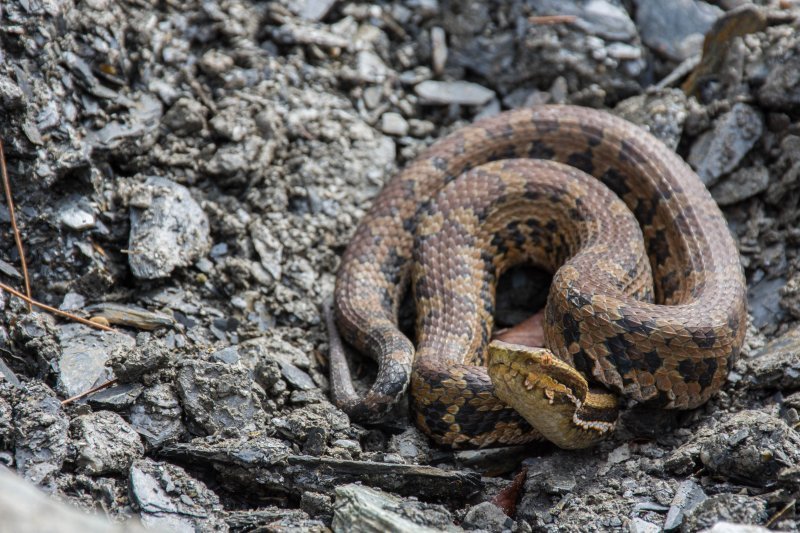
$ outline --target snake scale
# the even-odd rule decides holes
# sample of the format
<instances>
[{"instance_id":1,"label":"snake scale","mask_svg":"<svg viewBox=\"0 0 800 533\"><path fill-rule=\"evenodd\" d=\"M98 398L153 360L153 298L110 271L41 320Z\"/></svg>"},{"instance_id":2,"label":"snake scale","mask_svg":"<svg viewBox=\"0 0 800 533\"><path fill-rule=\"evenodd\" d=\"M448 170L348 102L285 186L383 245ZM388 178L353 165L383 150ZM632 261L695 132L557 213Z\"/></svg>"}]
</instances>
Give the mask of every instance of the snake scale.
<instances>
[{"instance_id":1,"label":"snake scale","mask_svg":"<svg viewBox=\"0 0 800 533\"><path fill-rule=\"evenodd\" d=\"M691 409L703 403L721 387L743 343L747 316L744 278L737 249L722 214L701 181L683 160L649 133L607 112L572 106L539 106L510 111L473 123L436 142L384 186L353 235L340 263L329 321L331 389L334 402L356 421L368 422L382 419L411 383L411 403L417 425L440 445L455 447L521 443L545 437L566 448L588 446L614 427L614 395L664 409ZM546 350L491 342L496 280L507 268L524 261L554 272L544 316ZM352 346L378 361L377 379L363 397L354 390L339 334ZM412 284L417 315L417 347L397 328L398 303ZM612 392L596 394L588 382Z\"/></svg>"}]
</instances>

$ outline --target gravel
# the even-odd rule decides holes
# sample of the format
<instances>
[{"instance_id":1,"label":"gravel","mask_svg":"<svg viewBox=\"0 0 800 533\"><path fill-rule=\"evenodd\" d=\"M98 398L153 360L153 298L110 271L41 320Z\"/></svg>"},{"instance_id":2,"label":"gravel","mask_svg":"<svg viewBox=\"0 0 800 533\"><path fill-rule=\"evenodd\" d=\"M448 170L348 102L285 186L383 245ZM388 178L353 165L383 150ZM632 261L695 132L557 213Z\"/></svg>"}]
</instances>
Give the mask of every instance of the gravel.
<instances>
[{"instance_id":1,"label":"gravel","mask_svg":"<svg viewBox=\"0 0 800 533\"><path fill-rule=\"evenodd\" d=\"M491 2L419 0L366 3L325 0L190 0L186 2L6 0L0 9L0 109L5 154L34 295L45 304L112 324L118 332L104 333L26 307L21 301L0 292L0 504L5 524L72 531L138 528L130 519L167 531L336 530L378 512L415 530L602 531L757 531L756 526L788 531L800 529L794 508L799 479L797 321L800 317L800 105L798 9L790 2L561 0ZM434 140L475 119L509 108L559 102L604 108L648 129L695 167L722 208L740 248L748 284L750 323L745 345L722 391L697 411L674 413L628 409L616 435L590 451L567 452L543 445L452 452L436 448L414 426L404 405L382 425L366 428L354 424L328 400L327 341L319 310L331 293L342 251L382 184ZM498 323L511 324L529 315L544 299L549 276L521 268L501 282ZM1 281L20 287L19 255L10 236L0 248ZM352 360L359 391L374 377L374 365L357 355ZM519 502L510 517L492 502L505 499ZM61 404L69 397L112 382L101 392ZM3 208L0 219L8 237L9 213ZM511 483L524 467L527 481Z\"/></svg>"}]
</instances>

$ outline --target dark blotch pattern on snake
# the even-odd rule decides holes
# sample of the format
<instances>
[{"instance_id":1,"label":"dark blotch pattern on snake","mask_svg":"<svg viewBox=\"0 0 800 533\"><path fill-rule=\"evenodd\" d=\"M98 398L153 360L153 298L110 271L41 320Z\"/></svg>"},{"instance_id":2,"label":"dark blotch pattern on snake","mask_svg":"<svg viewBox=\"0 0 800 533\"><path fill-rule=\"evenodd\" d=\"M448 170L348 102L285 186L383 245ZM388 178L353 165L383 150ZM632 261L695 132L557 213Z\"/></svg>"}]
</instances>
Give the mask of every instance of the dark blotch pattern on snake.
<instances>
[{"instance_id":1,"label":"dark blotch pattern on snake","mask_svg":"<svg viewBox=\"0 0 800 533\"><path fill-rule=\"evenodd\" d=\"M373 421L382 417L413 381L411 393L417 424L437 442L452 446L520 443L540 437L521 416L498 399L481 361L491 333L494 281L506 266L524 260L556 271L545 314L546 345L552 353L593 380L628 398L664 408L690 409L701 404L720 388L742 345L746 321L745 284L735 243L717 206L692 169L654 137L626 121L600 111L569 106L544 106L507 112L466 127L437 142L386 185L359 226L342 259L335 290L333 311L338 329L350 344L379 362L378 377L367 395L360 398L353 390L346 363L332 336L331 382L334 401L356 421ZM415 269L419 351L396 327L399 302ZM582 183L578 170L591 174L615 193L637 219L649 265L636 250L642 248L626 224L613 220L618 210L601 188ZM529 164L515 160L482 167L491 160L510 159L543 158L575 167L572 172L556 164L539 163L535 171L554 176L558 186L526 185ZM592 240L586 232L602 212L611 216L611 243L582 253ZM415 234L421 261L414 267ZM426 263L425 253L443 256ZM443 286L446 280L457 280L456 286ZM515 209L524 209L526 213L508 214ZM463 259L465 249L472 263Z\"/></svg>"}]
</instances>

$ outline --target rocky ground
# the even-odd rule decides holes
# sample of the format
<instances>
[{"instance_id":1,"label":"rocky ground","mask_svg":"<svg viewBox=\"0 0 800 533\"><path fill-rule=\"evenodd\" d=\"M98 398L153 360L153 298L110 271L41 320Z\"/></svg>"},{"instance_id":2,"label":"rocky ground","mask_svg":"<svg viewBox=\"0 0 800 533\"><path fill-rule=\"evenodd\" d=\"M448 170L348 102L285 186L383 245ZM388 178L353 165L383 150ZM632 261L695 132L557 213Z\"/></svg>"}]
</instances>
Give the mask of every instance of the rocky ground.
<instances>
[{"instance_id":1,"label":"rocky ground","mask_svg":"<svg viewBox=\"0 0 800 533\"><path fill-rule=\"evenodd\" d=\"M800 58L799 7L794 1L606 0L399 0L392 2L201 0L7 0L0 4L0 128L35 299L86 317L104 317L117 331L105 332L29 309L18 299L0 292L0 461L29 484L0 467L1 531L102 531L135 516L148 528L167 531L426 530L547 531L748 531L732 524L751 524L788 531L800 528L795 506L800 490L800 332L792 327L800 317ZM431 141L481 115L548 102L568 102L611 110L649 129L692 164L723 208L740 248L748 280L751 323L744 352L723 391L703 408L687 413L627 412L615 437L593 450L566 453L546 445L453 453L431 447L402 413L377 429L355 426L327 400L327 336L319 315L348 237L383 182ZM501 321L513 322L529 313L543 286L521 269L506 278ZM21 287L20 261L3 206L0 274L4 283ZM78 400L63 401L112 380L112 387ZM358 358L356 372L368 383L372 365ZM30 483L51 495L43 501ZM74 514L59 500L85 512Z\"/></svg>"}]
</instances>

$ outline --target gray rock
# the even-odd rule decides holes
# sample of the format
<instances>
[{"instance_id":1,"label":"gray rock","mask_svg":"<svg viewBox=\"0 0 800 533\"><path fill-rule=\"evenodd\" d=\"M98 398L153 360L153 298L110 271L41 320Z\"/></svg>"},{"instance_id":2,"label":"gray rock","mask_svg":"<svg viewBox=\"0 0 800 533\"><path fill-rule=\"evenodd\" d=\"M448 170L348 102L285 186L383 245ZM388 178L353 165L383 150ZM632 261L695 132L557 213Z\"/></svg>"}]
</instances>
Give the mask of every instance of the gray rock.
<instances>
[{"instance_id":1,"label":"gray rock","mask_svg":"<svg viewBox=\"0 0 800 533\"><path fill-rule=\"evenodd\" d=\"M424 137L431 134L435 129L435 125L431 122L427 120L413 119L409 119L410 132L412 136L419 137Z\"/></svg>"},{"instance_id":2,"label":"gray rock","mask_svg":"<svg viewBox=\"0 0 800 533\"><path fill-rule=\"evenodd\" d=\"M57 389L67 397L74 396L114 377L112 371L105 365L113 352L117 351L128 352L135 346L135 341L130 336L117 332L102 331L79 324L64 324L57 328L58 340L61 346L61 355L58 361Z\"/></svg>"},{"instance_id":3,"label":"gray rock","mask_svg":"<svg viewBox=\"0 0 800 533\"><path fill-rule=\"evenodd\" d=\"M754 354L754 356L746 362L749 370L743 382L750 388L763 389L794 390L800 388L800 328L795 328L773 340Z\"/></svg>"},{"instance_id":4,"label":"gray rock","mask_svg":"<svg viewBox=\"0 0 800 533\"><path fill-rule=\"evenodd\" d=\"M605 39L623 41L630 40L637 35L636 27L625 9L614 3L604 0L590 0L582 4L575 3L580 10L575 24L584 31ZM554 2L559 8L558 12L570 11L570 3L564 2ZM544 5L553 4L553 0L547 0Z\"/></svg>"},{"instance_id":5,"label":"gray rock","mask_svg":"<svg viewBox=\"0 0 800 533\"><path fill-rule=\"evenodd\" d=\"M777 207L780 207L785 204L787 196L794 194L798 187L800 172L800 136L788 134L781 140L779 150L780 155L778 160L770 169L774 177L780 178L774 181L769 185L765 198L768 203Z\"/></svg>"},{"instance_id":6,"label":"gray rock","mask_svg":"<svg viewBox=\"0 0 800 533\"><path fill-rule=\"evenodd\" d=\"M308 374L290 363L281 362L279 364L281 371L283 377L289 385L298 390L306 391L316 389L317 386Z\"/></svg>"},{"instance_id":7,"label":"gray rock","mask_svg":"<svg viewBox=\"0 0 800 533\"><path fill-rule=\"evenodd\" d=\"M437 15L440 10L439 0L413 0L407 3L414 10L422 17L431 17Z\"/></svg>"},{"instance_id":8,"label":"gray rock","mask_svg":"<svg viewBox=\"0 0 800 533\"><path fill-rule=\"evenodd\" d=\"M92 207L87 198L76 195L71 195L64 200L59 206L58 215L59 221L68 228L78 231L86 230L94 226L96 221Z\"/></svg>"},{"instance_id":9,"label":"gray rock","mask_svg":"<svg viewBox=\"0 0 800 533\"><path fill-rule=\"evenodd\" d=\"M800 275L794 274L788 281L784 287L780 290L781 298L780 304L782 308L788 311L793 318L800 318Z\"/></svg>"},{"instance_id":10,"label":"gray rock","mask_svg":"<svg viewBox=\"0 0 800 533\"><path fill-rule=\"evenodd\" d=\"M207 110L199 101L186 97L180 97L172 106L163 117L162 122L177 135L191 135L201 130L205 127Z\"/></svg>"},{"instance_id":11,"label":"gray rock","mask_svg":"<svg viewBox=\"0 0 800 533\"><path fill-rule=\"evenodd\" d=\"M23 385L21 392L13 406L14 439L15 443L14 458L18 473L27 480L37 485L46 485L52 483L54 477L61 469L67 454L68 420L55 394L44 383L32 382Z\"/></svg>"},{"instance_id":12,"label":"gray rock","mask_svg":"<svg viewBox=\"0 0 800 533\"><path fill-rule=\"evenodd\" d=\"M429 439L415 427L411 427L399 435L393 435L390 439L388 450L395 452L403 458L407 463L426 464L429 460L432 452Z\"/></svg>"},{"instance_id":13,"label":"gray rock","mask_svg":"<svg viewBox=\"0 0 800 533\"><path fill-rule=\"evenodd\" d=\"M308 369L310 366L310 361L308 355L288 341L277 335L259 337L245 341L239 346L239 353L245 365L253 368L260 362L266 359L278 362L283 362L291 364L302 369Z\"/></svg>"},{"instance_id":14,"label":"gray rock","mask_svg":"<svg viewBox=\"0 0 800 533\"><path fill-rule=\"evenodd\" d=\"M255 371L254 375L257 383L265 389L270 395L275 397L281 395L286 391L287 387L282 375L280 364L273 360L266 360L258 362L255 366Z\"/></svg>"},{"instance_id":15,"label":"gray rock","mask_svg":"<svg viewBox=\"0 0 800 533\"><path fill-rule=\"evenodd\" d=\"M624 8L617 4L606 0L589 0L585 2L565 2L557 0L540 0L533 6L538 15L571 15L576 16L573 24L585 33L605 39L619 41L628 41L636 37L637 33L636 26Z\"/></svg>"},{"instance_id":16,"label":"gray rock","mask_svg":"<svg viewBox=\"0 0 800 533\"><path fill-rule=\"evenodd\" d=\"M137 188L131 201L131 228L128 247L136 253L129 254L129 264L134 275L141 279L154 279L168 276L175 268L187 266L210 250L209 222L206 215L185 187L164 178L149 177L144 184Z\"/></svg>"},{"instance_id":17,"label":"gray rock","mask_svg":"<svg viewBox=\"0 0 800 533\"><path fill-rule=\"evenodd\" d=\"M110 411L101 411L73 419L70 426L72 441L70 445L77 471L92 476L113 473L125 473L134 461L143 455L144 449L139 434L117 414Z\"/></svg>"},{"instance_id":18,"label":"gray rock","mask_svg":"<svg viewBox=\"0 0 800 533\"><path fill-rule=\"evenodd\" d=\"M68 292L64 297L61 304L59 305L59 309L65 311L76 311L81 309L85 306L86 300L84 296L75 292Z\"/></svg>"},{"instance_id":19,"label":"gray rock","mask_svg":"<svg viewBox=\"0 0 800 533\"><path fill-rule=\"evenodd\" d=\"M261 264L272 278L272 282L280 281L282 273L283 247L281 243L273 234L265 224L259 220L254 220L248 228L253 245L260 259Z\"/></svg>"},{"instance_id":20,"label":"gray rock","mask_svg":"<svg viewBox=\"0 0 800 533\"><path fill-rule=\"evenodd\" d=\"M13 412L12 407L8 400L0 396L0 449L13 449L14 435Z\"/></svg>"},{"instance_id":21,"label":"gray rock","mask_svg":"<svg viewBox=\"0 0 800 533\"><path fill-rule=\"evenodd\" d=\"M421 104L455 104L477 106L484 105L496 95L493 91L475 83L463 81L438 81L428 80L422 82L415 86L415 92L420 98Z\"/></svg>"},{"instance_id":22,"label":"gray rock","mask_svg":"<svg viewBox=\"0 0 800 533\"><path fill-rule=\"evenodd\" d=\"M23 277L21 273L12 265L4 260L0 260L0 272L10 277L18 279L22 279Z\"/></svg>"},{"instance_id":23,"label":"gray rock","mask_svg":"<svg viewBox=\"0 0 800 533\"><path fill-rule=\"evenodd\" d=\"M331 445L333 447L341 448L348 451L355 456L359 456L362 451L360 443L358 441L351 439L337 439L332 442Z\"/></svg>"},{"instance_id":24,"label":"gray rock","mask_svg":"<svg viewBox=\"0 0 800 533\"><path fill-rule=\"evenodd\" d=\"M390 71L381 58L375 53L369 50L361 50L356 57L356 71L360 80L367 83L381 83L385 81Z\"/></svg>"},{"instance_id":25,"label":"gray rock","mask_svg":"<svg viewBox=\"0 0 800 533\"><path fill-rule=\"evenodd\" d=\"M322 427L313 427L308 430L303 448L303 453L309 455L317 457L322 456L327 448L327 443L329 436L328 431Z\"/></svg>"},{"instance_id":26,"label":"gray rock","mask_svg":"<svg viewBox=\"0 0 800 533\"><path fill-rule=\"evenodd\" d=\"M614 42L605 47L604 52L611 58L621 60L637 60L642 58L643 52L641 48L624 43Z\"/></svg>"},{"instance_id":27,"label":"gray rock","mask_svg":"<svg viewBox=\"0 0 800 533\"><path fill-rule=\"evenodd\" d=\"M0 514L3 518L3 529L17 533L39 533L46 532L69 533L142 533L147 531L133 519L122 524L113 524L103 516L87 514L87 509L74 508L50 498L43 492L20 478L4 467L0 467Z\"/></svg>"},{"instance_id":28,"label":"gray rock","mask_svg":"<svg viewBox=\"0 0 800 533\"><path fill-rule=\"evenodd\" d=\"M62 348L58 338L59 330L54 324L52 316L43 313L33 312L24 315L11 324L10 334L15 344L27 353L35 356L39 369L48 372L58 369L58 361L61 356ZM33 367L37 365L29 365Z\"/></svg>"},{"instance_id":29,"label":"gray rock","mask_svg":"<svg viewBox=\"0 0 800 533\"><path fill-rule=\"evenodd\" d=\"M349 48L351 42L346 38L328 31L306 25L299 25L292 23L286 23L271 31L272 39L279 43L286 44L311 44L326 48L343 49Z\"/></svg>"},{"instance_id":30,"label":"gray rock","mask_svg":"<svg viewBox=\"0 0 800 533\"><path fill-rule=\"evenodd\" d=\"M651 522L642 519L635 516L629 524L630 533L659 533L663 531L661 527Z\"/></svg>"},{"instance_id":31,"label":"gray rock","mask_svg":"<svg viewBox=\"0 0 800 533\"><path fill-rule=\"evenodd\" d=\"M312 516L317 516L322 515L326 517L332 517L333 513L333 500L331 496L324 494L309 491L302 494L300 502L300 509Z\"/></svg>"},{"instance_id":32,"label":"gray rock","mask_svg":"<svg viewBox=\"0 0 800 533\"><path fill-rule=\"evenodd\" d=\"M724 521L720 521L713 525L711 528L702 530L700 533L769 533L775 530L755 525L740 524Z\"/></svg>"},{"instance_id":33,"label":"gray rock","mask_svg":"<svg viewBox=\"0 0 800 533\"><path fill-rule=\"evenodd\" d=\"M0 78L0 103L2 107L10 111L21 109L25 107L26 100L23 92L15 82L3 74Z\"/></svg>"},{"instance_id":34,"label":"gray rock","mask_svg":"<svg viewBox=\"0 0 800 533\"><path fill-rule=\"evenodd\" d=\"M67 51L63 53L63 59L65 63L71 71L76 82L87 91L98 98L112 100L117 100L120 96L117 92L108 88L98 80L92 71L91 66L81 57L71 51Z\"/></svg>"},{"instance_id":35,"label":"gray rock","mask_svg":"<svg viewBox=\"0 0 800 533\"><path fill-rule=\"evenodd\" d=\"M688 160L697 172L704 184L709 187L713 185L724 175L734 170L759 139L763 131L763 121L759 112L747 104L737 102L729 111L717 119L713 129L701 135L692 146Z\"/></svg>"},{"instance_id":36,"label":"gray rock","mask_svg":"<svg viewBox=\"0 0 800 533\"><path fill-rule=\"evenodd\" d=\"M386 134L398 136L404 136L408 134L409 130L409 124L399 113L391 112L386 112L381 117L381 130Z\"/></svg>"},{"instance_id":37,"label":"gray rock","mask_svg":"<svg viewBox=\"0 0 800 533\"><path fill-rule=\"evenodd\" d=\"M16 375L1 358L0 360L0 384L4 381L15 387L20 387L21 383L19 379Z\"/></svg>"},{"instance_id":38,"label":"gray rock","mask_svg":"<svg viewBox=\"0 0 800 533\"><path fill-rule=\"evenodd\" d=\"M319 403L326 400L327 398L326 394L318 388L314 389L308 390L295 390L290 393L289 402L293 405L298 406L302 406L314 403Z\"/></svg>"},{"instance_id":39,"label":"gray rock","mask_svg":"<svg viewBox=\"0 0 800 533\"><path fill-rule=\"evenodd\" d=\"M645 129L654 135L671 149L676 150L681 139L684 124L688 115L687 98L681 89L666 89L631 97L619 103L614 109L614 113Z\"/></svg>"},{"instance_id":40,"label":"gray rock","mask_svg":"<svg viewBox=\"0 0 800 533\"><path fill-rule=\"evenodd\" d=\"M645 0L636 0L636 22L644 42L655 51L674 61L681 61L689 57L700 53L704 35L724 12L717 7L699 0L677 0L669 2L653 2Z\"/></svg>"},{"instance_id":41,"label":"gray rock","mask_svg":"<svg viewBox=\"0 0 800 533\"><path fill-rule=\"evenodd\" d=\"M371 110L376 108L380 104L383 97L383 88L379 85L372 85L365 88L362 99L366 107Z\"/></svg>"},{"instance_id":42,"label":"gray rock","mask_svg":"<svg viewBox=\"0 0 800 533\"><path fill-rule=\"evenodd\" d=\"M451 45L448 50L448 63L466 68L476 72L486 79L496 79L497 75L515 70L515 37L509 33L500 33L489 35L476 35L471 38L460 39L456 36L451 35ZM460 13L452 17L460 21L464 17Z\"/></svg>"},{"instance_id":43,"label":"gray rock","mask_svg":"<svg viewBox=\"0 0 800 533\"><path fill-rule=\"evenodd\" d=\"M762 498L748 496L740 494L719 494L709 498L696 507L687 517L681 529L685 533L697 531L711 527L721 521L735 522L752 524L765 523L768 517L766 503Z\"/></svg>"},{"instance_id":44,"label":"gray rock","mask_svg":"<svg viewBox=\"0 0 800 533\"><path fill-rule=\"evenodd\" d=\"M781 419L763 412L754 410L747 410L737 413L720 423L711 434L698 439L700 459L710 473L757 486L767 486L777 480L778 472L786 466L800 463L800 436Z\"/></svg>"},{"instance_id":45,"label":"gray rock","mask_svg":"<svg viewBox=\"0 0 800 533\"><path fill-rule=\"evenodd\" d=\"M235 364L239 362L239 358L238 349L232 346L224 348L213 353L209 356L211 361L214 362L229 364Z\"/></svg>"},{"instance_id":46,"label":"gray rock","mask_svg":"<svg viewBox=\"0 0 800 533\"><path fill-rule=\"evenodd\" d=\"M511 531L514 525L514 521L509 517L497 506L489 502L483 502L470 508L467 512L462 523L463 529L470 530L495 531L497 532L506 531Z\"/></svg>"},{"instance_id":47,"label":"gray rock","mask_svg":"<svg viewBox=\"0 0 800 533\"><path fill-rule=\"evenodd\" d=\"M561 496L569 493L577 486L579 478L588 466L588 458L582 457L575 463L576 469L566 469L562 464L562 458L555 455L551 457L531 458L527 459L524 464L528 467L528 475L526 481L526 493L537 492L542 492L548 495Z\"/></svg>"},{"instance_id":48,"label":"gray rock","mask_svg":"<svg viewBox=\"0 0 800 533\"><path fill-rule=\"evenodd\" d=\"M213 176L225 178L232 178L245 172L249 165L249 161L246 156L241 147L237 145L225 145L218 148L205 167L205 171Z\"/></svg>"},{"instance_id":49,"label":"gray rock","mask_svg":"<svg viewBox=\"0 0 800 533\"><path fill-rule=\"evenodd\" d=\"M170 350L162 339L152 338L142 345L121 347L113 350L107 364L113 370L114 374L121 382L126 383L136 382L147 373L152 372L162 367L170 358Z\"/></svg>"},{"instance_id":50,"label":"gray rock","mask_svg":"<svg viewBox=\"0 0 800 533\"><path fill-rule=\"evenodd\" d=\"M140 508L142 524L149 529L160 529L168 531L205 533L230 531L222 517L222 506L217 495L207 488L205 484L191 477L180 467L166 463L159 463L146 458L137 462L131 467L129 477L130 499Z\"/></svg>"},{"instance_id":51,"label":"gray rock","mask_svg":"<svg viewBox=\"0 0 800 533\"><path fill-rule=\"evenodd\" d=\"M290 3L291 9L302 18L309 21L318 21L324 18L330 10L335 4L337 0L298 0L300 1Z\"/></svg>"},{"instance_id":52,"label":"gray rock","mask_svg":"<svg viewBox=\"0 0 800 533\"><path fill-rule=\"evenodd\" d=\"M130 423L139 434L143 436L150 447L156 448L168 443L176 441L186 432L181 421L182 412L177 395L171 386L167 384L159 384L148 388L144 392L136 401L130 411Z\"/></svg>"},{"instance_id":53,"label":"gray rock","mask_svg":"<svg viewBox=\"0 0 800 533\"><path fill-rule=\"evenodd\" d=\"M124 121L111 121L98 130L90 132L87 138L95 154L127 158L134 154L146 153L155 143L158 137L158 128L163 110L161 102L156 98L147 94L143 94L140 101L136 102L131 108Z\"/></svg>"},{"instance_id":54,"label":"gray rock","mask_svg":"<svg viewBox=\"0 0 800 533\"><path fill-rule=\"evenodd\" d=\"M710 191L713 197L720 206L725 206L732 205L752 197L768 189L770 179L769 172L764 166L755 166L740 169L734 172L712 187Z\"/></svg>"},{"instance_id":55,"label":"gray rock","mask_svg":"<svg viewBox=\"0 0 800 533\"><path fill-rule=\"evenodd\" d=\"M219 110L211 120L210 123L214 133L221 138L235 143L239 143L255 133L257 128L255 119L251 117L249 111L242 102L231 102L225 107Z\"/></svg>"},{"instance_id":56,"label":"gray rock","mask_svg":"<svg viewBox=\"0 0 800 533\"><path fill-rule=\"evenodd\" d=\"M436 26L431 28L430 32L431 46L431 56L433 72L438 76L443 73L447 59L448 52L446 40L446 34L443 28Z\"/></svg>"},{"instance_id":57,"label":"gray rock","mask_svg":"<svg viewBox=\"0 0 800 533\"><path fill-rule=\"evenodd\" d=\"M219 77L228 72L233 68L234 64L233 58L217 49L210 49L203 54L198 63L199 66L207 75Z\"/></svg>"},{"instance_id":58,"label":"gray rock","mask_svg":"<svg viewBox=\"0 0 800 533\"><path fill-rule=\"evenodd\" d=\"M89 405L96 409L100 410L105 409L120 410L131 406L144 391L143 385L136 383L126 383L120 385L112 386L92 395L88 399Z\"/></svg>"},{"instance_id":59,"label":"gray rock","mask_svg":"<svg viewBox=\"0 0 800 533\"><path fill-rule=\"evenodd\" d=\"M781 295L780 291L787 283L786 278L772 278L765 277L748 287L748 310L752 318L754 327L761 329L771 324L779 323L785 315L784 311L781 307Z\"/></svg>"},{"instance_id":60,"label":"gray rock","mask_svg":"<svg viewBox=\"0 0 800 533\"><path fill-rule=\"evenodd\" d=\"M294 410L282 416L273 418L270 423L282 434L292 440L301 442L305 441L309 431L321 428L329 434L345 430L349 425L349 420L346 415L327 401L316 404L311 404Z\"/></svg>"},{"instance_id":61,"label":"gray rock","mask_svg":"<svg viewBox=\"0 0 800 533\"><path fill-rule=\"evenodd\" d=\"M449 512L442 506L421 503L417 501L405 500L379 490L354 484L350 484L335 488L336 499L332 524L333 531L338 533L342 532L357 531L380 533L389 531L396 533L432 533L436 531L462 531L454 526Z\"/></svg>"},{"instance_id":62,"label":"gray rock","mask_svg":"<svg viewBox=\"0 0 800 533\"><path fill-rule=\"evenodd\" d=\"M190 419L200 433L213 434L224 430L245 431L254 431L265 423L265 416L259 402L252 389L252 379L244 366L194 360L185 361L179 366L176 384L183 406Z\"/></svg>"},{"instance_id":63,"label":"gray rock","mask_svg":"<svg viewBox=\"0 0 800 533\"><path fill-rule=\"evenodd\" d=\"M791 109L800 104L800 57L794 56L775 63L764 77L764 83L757 93L759 102L768 108Z\"/></svg>"},{"instance_id":64,"label":"gray rock","mask_svg":"<svg viewBox=\"0 0 800 533\"><path fill-rule=\"evenodd\" d=\"M680 527L687 513L691 512L701 503L708 498L702 488L696 483L690 479L684 481L679 485L669 509L663 525L664 531L673 531Z\"/></svg>"}]
</instances>

